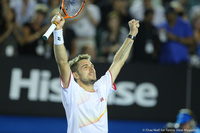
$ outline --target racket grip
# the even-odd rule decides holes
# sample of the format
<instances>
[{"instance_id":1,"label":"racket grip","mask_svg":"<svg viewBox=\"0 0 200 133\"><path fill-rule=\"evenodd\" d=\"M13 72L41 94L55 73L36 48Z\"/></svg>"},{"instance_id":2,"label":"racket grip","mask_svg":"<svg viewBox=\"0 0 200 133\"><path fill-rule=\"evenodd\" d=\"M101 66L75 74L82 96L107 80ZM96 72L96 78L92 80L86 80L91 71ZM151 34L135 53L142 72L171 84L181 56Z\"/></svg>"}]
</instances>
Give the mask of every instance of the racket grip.
<instances>
[{"instance_id":1,"label":"racket grip","mask_svg":"<svg viewBox=\"0 0 200 133\"><path fill-rule=\"evenodd\" d=\"M56 24L52 23L48 30L46 32L42 37L44 40L48 40L49 37L55 29L56 28Z\"/></svg>"}]
</instances>

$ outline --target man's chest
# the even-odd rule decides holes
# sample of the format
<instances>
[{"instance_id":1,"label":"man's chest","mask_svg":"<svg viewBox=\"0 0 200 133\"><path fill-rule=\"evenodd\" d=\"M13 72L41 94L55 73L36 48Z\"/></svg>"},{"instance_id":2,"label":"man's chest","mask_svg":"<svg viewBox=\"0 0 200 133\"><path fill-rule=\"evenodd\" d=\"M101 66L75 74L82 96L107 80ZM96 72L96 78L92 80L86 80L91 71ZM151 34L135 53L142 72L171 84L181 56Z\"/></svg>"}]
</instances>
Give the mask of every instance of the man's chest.
<instances>
[{"instance_id":1,"label":"man's chest","mask_svg":"<svg viewBox=\"0 0 200 133\"><path fill-rule=\"evenodd\" d=\"M100 120L103 115L107 112L107 99L104 93L99 93L101 92L97 91L93 93L85 93L81 94L77 100L78 117L79 121L79 127L81 127Z\"/></svg>"},{"instance_id":2,"label":"man's chest","mask_svg":"<svg viewBox=\"0 0 200 133\"><path fill-rule=\"evenodd\" d=\"M107 106L107 99L106 94L98 90L96 91L91 93L85 92L84 91L80 93L77 97L77 105L80 109L82 107L84 108L95 109L95 108L99 110L101 107L106 106Z\"/></svg>"}]
</instances>

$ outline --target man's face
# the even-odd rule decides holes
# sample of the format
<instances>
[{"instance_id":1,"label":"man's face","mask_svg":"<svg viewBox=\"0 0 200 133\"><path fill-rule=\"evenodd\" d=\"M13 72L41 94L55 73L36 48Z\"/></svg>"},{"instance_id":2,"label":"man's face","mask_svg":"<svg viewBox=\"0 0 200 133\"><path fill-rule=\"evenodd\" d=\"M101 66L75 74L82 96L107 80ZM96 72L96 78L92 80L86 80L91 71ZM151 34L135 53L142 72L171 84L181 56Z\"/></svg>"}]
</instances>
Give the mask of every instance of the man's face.
<instances>
[{"instance_id":1,"label":"man's face","mask_svg":"<svg viewBox=\"0 0 200 133\"><path fill-rule=\"evenodd\" d=\"M78 79L76 80L79 80L86 85L89 85L94 84L95 80L96 82L96 72L94 68L94 65L88 60L85 59L78 62L78 69L77 73L78 75Z\"/></svg>"}]
</instances>

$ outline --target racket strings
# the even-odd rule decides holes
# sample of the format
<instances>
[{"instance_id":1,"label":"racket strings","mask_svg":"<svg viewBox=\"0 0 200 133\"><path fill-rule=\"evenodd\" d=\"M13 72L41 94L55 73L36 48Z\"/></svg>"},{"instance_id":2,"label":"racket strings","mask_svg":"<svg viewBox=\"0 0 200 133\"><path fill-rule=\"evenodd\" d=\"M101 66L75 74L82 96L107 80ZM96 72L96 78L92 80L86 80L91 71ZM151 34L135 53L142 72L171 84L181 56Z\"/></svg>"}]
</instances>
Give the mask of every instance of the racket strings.
<instances>
[{"instance_id":1,"label":"racket strings","mask_svg":"<svg viewBox=\"0 0 200 133\"><path fill-rule=\"evenodd\" d=\"M73 16L77 14L80 10L81 9L83 0L64 0L64 8L66 12L69 16Z\"/></svg>"}]
</instances>

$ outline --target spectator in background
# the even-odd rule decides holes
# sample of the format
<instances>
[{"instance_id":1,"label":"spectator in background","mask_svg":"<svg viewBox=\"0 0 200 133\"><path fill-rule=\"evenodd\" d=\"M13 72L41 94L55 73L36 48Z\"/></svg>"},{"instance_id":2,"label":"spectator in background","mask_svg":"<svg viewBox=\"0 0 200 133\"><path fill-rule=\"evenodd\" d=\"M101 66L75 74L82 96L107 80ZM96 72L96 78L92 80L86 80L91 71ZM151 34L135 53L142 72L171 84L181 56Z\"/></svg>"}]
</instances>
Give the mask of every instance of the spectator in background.
<instances>
[{"instance_id":1,"label":"spectator in background","mask_svg":"<svg viewBox=\"0 0 200 133\"><path fill-rule=\"evenodd\" d=\"M135 0L130 7L129 12L132 18L136 19L140 21L143 21L144 19L144 14L145 10L150 8L154 11L154 15L152 21L153 25L157 27L158 26L164 22L166 21L166 19L164 13L164 9L162 5L157 5L152 3L154 2L151 0Z\"/></svg>"},{"instance_id":2,"label":"spectator in background","mask_svg":"<svg viewBox=\"0 0 200 133\"><path fill-rule=\"evenodd\" d=\"M112 0L112 4L113 10L111 11L116 11L120 14L121 18L121 25L126 27L127 28L128 28L128 24L127 23L131 18L131 17L128 10L129 8L129 4L130 4L128 0Z\"/></svg>"},{"instance_id":3,"label":"spectator in background","mask_svg":"<svg viewBox=\"0 0 200 133\"><path fill-rule=\"evenodd\" d=\"M144 19L140 24L140 32L139 32L135 41L133 52L133 60L136 61L140 61L153 62L157 61L158 53L159 39L156 27L151 23L153 18L154 13L152 9L146 9L146 10L144 14Z\"/></svg>"},{"instance_id":4,"label":"spectator in background","mask_svg":"<svg viewBox=\"0 0 200 133\"><path fill-rule=\"evenodd\" d=\"M190 59L190 63L191 65L196 67L199 68L200 68L200 11L199 14L194 15L196 16L193 16L192 22L191 20L194 33L194 36L195 44L190 50L191 54Z\"/></svg>"},{"instance_id":5,"label":"spectator in background","mask_svg":"<svg viewBox=\"0 0 200 133\"><path fill-rule=\"evenodd\" d=\"M11 2L10 4L12 8L14 8L16 15L16 20L20 26L24 26L22 25L24 24L28 22L29 22L29 21L34 14L35 8L37 3L36 0L13 0L9 1Z\"/></svg>"},{"instance_id":6,"label":"spectator in background","mask_svg":"<svg viewBox=\"0 0 200 133\"><path fill-rule=\"evenodd\" d=\"M168 6L170 2L174 0L161 0L162 5L164 8L167 4Z\"/></svg>"},{"instance_id":7,"label":"spectator in background","mask_svg":"<svg viewBox=\"0 0 200 133\"><path fill-rule=\"evenodd\" d=\"M45 52L45 43L46 43L41 37L46 31L48 29L49 25L44 25L43 22L44 22L47 10L47 8L45 8L45 5L38 4L34 15L32 19L31 19L29 23L24 24L23 28L24 36L24 44L21 48L21 54L23 55L40 56L44 56Z\"/></svg>"},{"instance_id":8,"label":"spectator in background","mask_svg":"<svg viewBox=\"0 0 200 133\"><path fill-rule=\"evenodd\" d=\"M97 27L101 19L101 15L99 7L97 5L93 4L96 1L92 0L87 0L86 5L83 11L76 17L70 20L70 26L68 23L68 26L72 28L72 29L75 33L77 37L76 43L77 49L77 53L75 54L79 54L82 46L87 43L95 46L96 48L96 33Z\"/></svg>"},{"instance_id":9,"label":"spectator in background","mask_svg":"<svg viewBox=\"0 0 200 133\"><path fill-rule=\"evenodd\" d=\"M23 44L23 40L21 34L22 34L21 30L16 21L15 17L15 13L13 8L12 8L6 7L8 8L1 8L0 10L5 10L4 11L4 12L2 11L2 16L0 24L1 29L0 32L0 55L9 57L16 56L17 56L19 52L18 49L18 45L21 44L21 45Z\"/></svg>"},{"instance_id":10,"label":"spectator in background","mask_svg":"<svg viewBox=\"0 0 200 133\"><path fill-rule=\"evenodd\" d=\"M194 37L197 50L197 53L200 58L200 11L198 15L197 13L193 18L192 22L194 33Z\"/></svg>"},{"instance_id":11,"label":"spectator in background","mask_svg":"<svg viewBox=\"0 0 200 133\"><path fill-rule=\"evenodd\" d=\"M131 17L128 10L129 9L129 5L130 1L128 0L109 0L105 1L101 1L97 3L101 10L101 19L102 17L99 29L104 29L105 26L106 28L106 23L105 23L107 19L107 16L110 12L115 11L119 13L121 17L121 24L127 28L128 28L128 24L127 23L131 18Z\"/></svg>"},{"instance_id":12,"label":"spectator in background","mask_svg":"<svg viewBox=\"0 0 200 133\"><path fill-rule=\"evenodd\" d=\"M166 7L166 14L167 22L161 25L159 29L160 40L162 41L161 47L160 49L159 62L162 64L177 64L184 63L182 62L188 63L189 59L189 47L193 45L194 45L193 32L190 23L187 22L182 19L183 18L178 17L174 9L170 6Z\"/></svg>"},{"instance_id":13,"label":"spectator in background","mask_svg":"<svg viewBox=\"0 0 200 133\"><path fill-rule=\"evenodd\" d=\"M92 62L93 62L97 63L95 62L102 63L104 62L105 64L106 60L104 57L98 56L98 52L95 46L94 48L93 45L89 44L86 44L82 46L81 50L81 54L89 54L91 57Z\"/></svg>"},{"instance_id":14,"label":"spectator in background","mask_svg":"<svg viewBox=\"0 0 200 133\"><path fill-rule=\"evenodd\" d=\"M107 17L107 29L102 32L101 43L100 42L101 52L102 52L101 55L106 58L107 58L108 63L109 62L113 60L115 54L120 47L123 43L124 38L126 38L128 31L125 27L121 26L120 15L118 12L114 11L112 12L110 12Z\"/></svg>"},{"instance_id":15,"label":"spectator in background","mask_svg":"<svg viewBox=\"0 0 200 133\"><path fill-rule=\"evenodd\" d=\"M37 0L37 3L47 4L49 1L50 0Z\"/></svg>"},{"instance_id":16,"label":"spectator in background","mask_svg":"<svg viewBox=\"0 0 200 133\"><path fill-rule=\"evenodd\" d=\"M183 133L200 133L200 129L198 126L197 128L197 123L196 118L193 112L191 111L193 110L187 109L181 109L178 114L177 116L176 123L179 124L179 128L183 130Z\"/></svg>"},{"instance_id":17,"label":"spectator in background","mask_svg":"<svg viewBox=\"0 0 200 133\"><path fill-rule=\"evenodd\" d=\"M100 32L106 27L106 23L105 23L107 20L107 15L113 10L112 1L114 0L101 0L97 2L97 4L100 8L101 14L101 20L99 25L98 28L100 31Z\"/></svg>"},{"instance_id":18,"label":"spectator in background","mask_svg":"<svg viewBox=\"0 0 200 133\"><path fill-rule=\"evenodd\" d=\"M95 47L92 46L94 45L86 44L82 46L81 50L81 54L89 54L91 56L92 62L97 62L97 52Z\"/></svg>"},{"instance_id":19,"label":"spectator in background","mask_svg":"<svg viewBox=\"0 0 200 133\"><path fill-rule=\"evenodd\" d=\"M1 16L4 14L7 8L10 8L10 4L9 0L0 0L0 5L1 9L0 7L1 13L0 11Z\"/></svg>"},{"instance_id":20,"label":"spectator in background","mask_svg":"<svg viewBox=\"0 0 200 133\"><path fill-rule=\"evenodd\" d=\"M193 18L194 20L194 16L199 13L200 13L200 1L199 4L192 6L190 12L189 13L191 21Z\"/></svg>"},{"instance_id":21,"label":"spectator in background","mask_svg":"<svg viewBox=\"0 0 200 133\"><path fill-rule=\"evenodd\" d=\"M119 13L121 22L120 24L123 26L125 26L128 30L128 26L127 22L131 19L131 17L128 10L129 9L129 5L130 1L128 0L102 0L97 3L97 4L100 8L101 12L101 21L98 27L97 34L97 44L99 49L100 49L101 37L102 33L105 29L106 26L107 28L107 22L106 24L107 18L107 17L109 13L114 11Z\"/></svg>"},{"instance_id":22,"label":"spectator in background","mask_svg":"<svg viewBox=\"0 0 200 133\"><path fill-rule=\"evenodd\" d=\"M70 27L66 27L64 31L64 40L68 40L64 42L64 44L66 48L66 50L67 50L69 54L69 58L71 59L75 57L77 54L77 46L76 41L77 43L76 39L77 41L77 37L75 33Z\"/></svg>"},{"instance_id":23,"label":"spectator in background","mask_svg":"<svg viewBox=\"0 0 200 133\"><path fill-rule=\"evenodd\" d=\"M51 21L52 15L51 15L54 9L58 8L60 4L60 1L58 0L48 0L48 2L46 3L48 7L47 14L46 13L45 23L47 23Z\"/></svg>"},{"instance_id":24,"label":"spectator in background","mask_svg":"<svg viewBox=\"0 0 200 133\"><path fill-rule=\"evenodd\" d=\"M175 10L178 16L187 21L189 21L188 15L187 15L186 11L183 6L180 2L181 1L173 1L169 3Z\"/></svg>"}]
</instances>

